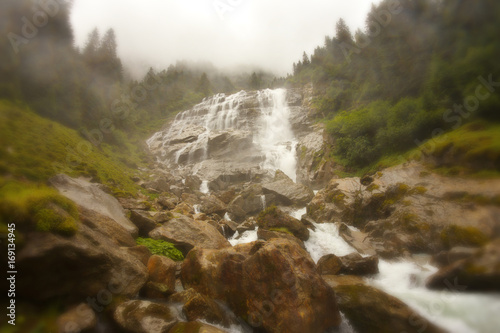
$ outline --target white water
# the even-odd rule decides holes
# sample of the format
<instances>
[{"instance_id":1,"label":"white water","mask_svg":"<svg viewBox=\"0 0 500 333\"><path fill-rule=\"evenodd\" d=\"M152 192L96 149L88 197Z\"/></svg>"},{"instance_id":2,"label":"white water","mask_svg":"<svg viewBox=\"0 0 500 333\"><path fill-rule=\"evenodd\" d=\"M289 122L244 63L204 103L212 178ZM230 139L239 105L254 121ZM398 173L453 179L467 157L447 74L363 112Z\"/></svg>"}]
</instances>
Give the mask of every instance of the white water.
<instances>
[{"instance_id":1,"label":"white water","mask_svg":"<svg viewBox=\"0 0 500 333\"><path fill-rule=\"evenodd\" d=\"M379 260L379 273L367 282L400 299L414 309L417 313L430 322L452 333L494 333L500 331L500 294L460 293L461 292L433 291L425 288L425 280L438 269L428 264L420 265L409 261L391 262ZM357 251L340 237L337 225L332 223L319 224L315 223L316 231L310 230L310 238L304 243L313 260L317 262L322 256L333 253L338 256L343 256ZM234 245L251 242L257 240L257 230L244 232L239 239L237 233L229 242ZM293 211L290 215L296 217L303 214L303 209Z\"/></svg>"},{"instance_id":2,"label":"white water","mask_svg":"<svg viewBox=\"0 0 500 333\"><path fill-rule=\"evenodd\" d=\"M202 207L198 204L194 204L196 205L193 205L193 207L195 214L197 214L201 213L200 207Z\"/></svg>"},{"instance_id":3,"label":"white water","mask_svg":"<svg viewBox=\"0 0 500 333\"><path fill-rule=\"evenodd\" d=\"M295 182L296 180L296 148L297 142L295 139L290 122L290 111L286 101L286 90L282 89L271 90L267 89L259 92L259 101L262 115L260 121L260 131L254 139L260 146L262 151L265 155L265 160L261 165L262 168L274 171L279 169L287 175Z\"/></svg>"},{"instance_id":4,"label":"white water","mask_svg":"<svg viewBox=\"0 0 500 333\"><path fill-rule=\"evenodd\" d=\"M180 162L187 164L202 162L208 159L208 145L211 134L222 131L241 130L249 131L254 133L253 140L254 146L259 150L263 160L259 167L273 172L280 169L294 181L296 180L296 148L297 142L294 136L290 122L290 109L287 105L285 89L272 90L268 89L257 92L260 114L254 122L252 117L241 113L242 105L252 98L251 94L244 91L228 96L224 94L218 94L200 103L191 109L178 114L167 131L154 134L147 142L149 147L160 138L163 142L163 147L168 147L170 142L190 126L197 128L197 137L194 141L187 143L174 153L171 162L167 159L165 163L172 162L180 166ZM161 155L165 159L166 152L163 148ZM185 157L180 161L181 156Z\"/></svg>"},{"instance_id":5,"label":"white water","mask_svg":"<svg viewBox=\"0 0 500 333\"><path fill-rule=\"evenodd\" d=\"M210 193L208 185L208 181L207 180L203 180L200 186L200 187L199 191L204 194L208 194Z\"/></svg>"},{"instance_id":6,"label":"white water","mask_svg":"<svg viewBox=\"0 0 500 333\"><path fill-rule=\"evenodd\" d=\"M262 210L265 210L266 208L266 200L265 195L261 195L260 198L261 200Z\"/></svg>"}]
</instances>

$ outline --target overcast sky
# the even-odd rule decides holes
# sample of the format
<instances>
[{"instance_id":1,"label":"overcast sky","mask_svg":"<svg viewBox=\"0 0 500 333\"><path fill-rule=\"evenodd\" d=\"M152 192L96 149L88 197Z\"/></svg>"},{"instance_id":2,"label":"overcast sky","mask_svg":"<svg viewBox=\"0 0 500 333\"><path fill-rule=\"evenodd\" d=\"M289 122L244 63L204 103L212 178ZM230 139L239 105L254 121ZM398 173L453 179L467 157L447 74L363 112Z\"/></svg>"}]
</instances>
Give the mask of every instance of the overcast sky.
<instances>
[{"instance_id":1,"label":"overcast sky","mask_svg":"<svg viewBox=\"0 0 500 333\"><path fill-rule=\"evenodd\" d=\"M77 46L83 46L89 32L96 26L102 34L109 28L115 28L118 40L120 57L128 67L133 67L136 74L150 66L160 70L179 60L208 61L221 68L229 68L239 65L256 65L281 75L291 72L293 62L301 58L303 51L311 53L317 45L323 45L325 35L333 36L335 23L342 16L353 31L358 28L364 28L365 19L372 3L378 3L378 0L239 0L74 0L72 19Z\"/></svg>"}]
</instances>

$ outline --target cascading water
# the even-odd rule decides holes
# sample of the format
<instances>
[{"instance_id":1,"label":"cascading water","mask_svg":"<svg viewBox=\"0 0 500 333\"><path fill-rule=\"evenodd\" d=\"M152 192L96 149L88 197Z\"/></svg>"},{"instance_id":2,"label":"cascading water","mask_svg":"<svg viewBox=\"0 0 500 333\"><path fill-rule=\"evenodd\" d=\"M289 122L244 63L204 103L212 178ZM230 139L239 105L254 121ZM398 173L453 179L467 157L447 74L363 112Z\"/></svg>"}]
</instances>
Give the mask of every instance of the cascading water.
<instances>
[{"instance_id":1,"label":"cascading water","mask_svg":"<svg viewBox=\"0 0 500 333\"><path fill-rule=\"evenodd\" d=\"M262 151L265 155L265 161L260 165L265 169L275 170L280 169L286 174L295 182L296 180L296 142L289 119L290 117L290 111L286 101L286 90L282 89L272 90L259 91L259 101L262 114L260 123L261 129L255 138L256 142L260 145Z\"/></svg>"},{"instance_id":2,"label":"cascading water","mask_svg":"<svg viewBox=\"0 0 500 333\"><path fill-rule=\"evenodd\" d=\"M405 260L397 262L388 262L380 259L379 266L380 273L367 281L369 283L400 299L410 306L419 314L431 322L453 333L494 333L500 325L500 295L441 291L435 291L427 289L424 284L426 279L438 269L428 264L420 265L414 262ZM315 230L310 230L310 238L304 243L313 260L317 262L322 256L333 253L338 256L342 256L356 252L339 234L337 225L332 223L318 224L314 222ZM246 243L257 240L257 230L252 230L240 235L236 234L230 241L233 246L239 244ZM297 218L303 214L304 209L300 209L289 214ZM425 332L425 328L420 331Z\"/></svg>"},{"instance_id":3,"label":"cascading water","mask_svg":"<svg viewBox=\"0 0 500 333\"><path fill-rule=\"evenodd\" d=\"M199 170L203 162L209 160L216 160L227 165L236 165L236 161L244 163L235 167L248 170L253 167L273 172L280 169L292 179L296 181L296 149L297 141L294 135L290 121L290 109L287 104L287 91L283 89L267 90L255 92L247 92L243 91L229 96L218 94L205 100L191 109L178 114L168 130L156 133L147 142L151 150L156 153L160 161L166 164L182 167L190 165L192 170Z\"/></svg>"}]
</instances>

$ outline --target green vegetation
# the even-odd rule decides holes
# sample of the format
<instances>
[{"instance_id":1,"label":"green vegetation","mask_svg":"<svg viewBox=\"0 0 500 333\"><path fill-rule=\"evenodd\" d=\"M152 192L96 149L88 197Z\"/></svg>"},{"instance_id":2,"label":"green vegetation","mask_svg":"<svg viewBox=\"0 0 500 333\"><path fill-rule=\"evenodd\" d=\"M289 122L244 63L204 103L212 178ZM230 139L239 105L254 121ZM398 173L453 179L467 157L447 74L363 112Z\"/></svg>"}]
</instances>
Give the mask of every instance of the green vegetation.
<instances>
[{"instance_id":1,"label":"green vegetation","mask_svg":"<svg viewBox=\"0 0 500 333\"><path fill-rule=\"evenodd\" d=\"M276 218L278 217L278 209L275 205L271 205L259 213L259 214L256 219L258 223L264 223L265 218L269 216L269 217Z\"/></svg>"},{"instance_id":2,"label":"green vegetation","mask_svg":"<svg viewBox=\"0 0 500 333\"><path fill-rule=\"evenodd\" d=\"M412 159L419 159L424 151L417 147L438 146L430 153L437 156L442 152L450 160L445 172L451 174L463 172L462 161L473 170L491 170L484 176L499 175L493 171L499 169L498 148L500 95L494 86L500 77L500 65L497 60L500 49L496 33L500 28L500 22L494 18L500 16L500 3L489 0L440 2L428 0L419 1L403 0L398 2L396 10L392 1L384 0L378 5L374 5L367 17L367 29L352 33L342 19L337 22L335 37L326 37L324 45L317 48L310 57L306 54L294 66L294 75L288 78L287 85L301 87L312 82L314 89L314 106L319 116L318 121L325 121L329 134L335 138L334 159L347 167L348 174L360 175ZM461 125L486 120L489 124L476 129L476 134ZM380 21L380 12L391 16L384 25ZM456 131L447 140L446 135L451 129ZM446 140L432 143L439 138ZM462 166L453 169L453 164Z\"/></svg>"},{"instance_id":3,"label":"green vegetation","mask_svg":"<svg viewBox=\"0 0 500 333\"><path fill-rule=\"evenodd\" d=\"M67 236L75 234L78 229L79 215L76 205L68 199L62 196L54 189L44 186L40 186L13 181L0 181L0 219L4 224L16 223L16 227L20 230L30 230L33 226L37 231L51 232Z\"/></svg>"},{"instance_id":4,"label":"green vegetation","mask_svg":"<svg viewBox=\"0 0 500 333\"><path fill-rule=\"evenodd\" d=\"M26 178L32 181L44 181L57 173L63 173L73 176L87 176L110 187L116 195L133 195L138 192L138 188L131 179L134 172L133 166L141 165L141 158L137 148L132 148L126 153L106 144L95 147L88 141L79 136L77 132L53 121L41 117L22 105L0 100L0 142L4 143L0 148L0 174L9 175L18 178Z\"/></svg>"},{"instance_id":5,"label":"green vegetation","mask_svg":"<svg viewBox=\"0 0 500 333\"><path fill-rule=\"evenodd\" d=\"M483 234L480 230L474 227L470 226L465 227L456 225L449 225L442 230L440 235L442 243L445 247L449 249L456 246L475 246L479 247L485 245L489 240L487 236Z\"/></svg>"},{"instance_id":6,"label":"green vegetation","mask_svg":"<svg viewBox=\"0 0 500 333\"><path fill-rule=\"evenodd\" d=\"M288 228L284 227L277 227L275 228L269 228L270 231L281 232L281 233L285 233L289 234L293 236L293 234Z\"/></svg>"},{"instance_id":7,"label":"green vegetation","mask_svg":"<svg viewBox=\"0 0 500 333\"><path fill-rule=\"evenodd\" d=\"M140 237L135 240L138 245L144 245L150 250L152 254L164 256L176 261L180 261L184 260L184 257L180 251L171 243L161 240L156 240L149 238L142 238Z\"/></svg>"}]
</instances>

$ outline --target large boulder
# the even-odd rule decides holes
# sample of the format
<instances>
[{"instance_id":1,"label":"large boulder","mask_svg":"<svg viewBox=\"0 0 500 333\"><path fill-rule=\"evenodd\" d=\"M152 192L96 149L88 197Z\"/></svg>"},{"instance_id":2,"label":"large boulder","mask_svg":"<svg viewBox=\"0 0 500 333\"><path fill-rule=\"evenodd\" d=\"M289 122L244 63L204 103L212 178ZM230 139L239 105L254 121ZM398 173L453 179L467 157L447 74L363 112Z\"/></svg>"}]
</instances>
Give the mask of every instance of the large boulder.
<instances>
[{"instance_id":1,"label":"large boulder","mask_svg":"<svg viewBox=\"0 0 500 333\"><path fill-rule=\"evenodd\" d=\"M295 242L283 239L273 239L267 242L258 241L220 250L193 249L186 258L182 266L181 277L185 288L193 288L203 294L226 302L233 311L254 327L262 328L267 332L298 332L305 333L322 332L331 327L339 326L340 320L333 291L322 279L308 253Z\"/></svg>"},{"instance_id":2,"label":"large boulder","mask_svg":"<svg viewBox=\"0 0 500 333\"><path fill-rule=\"evenodd\" d=\"M31 300L43 300L56 297L63 297L77 301L104 294L118 294L130 297L135 296L148 279L147 270L141 260L122 249L136 245L134 241L126 230L108 218L92 211L87 211L91 216L84 215L86 211L82 210L81 224L77 233L69 238L49 233L36 232L26 234L25 244L18 254L17 261L19 271L24 272L17 282L19 286L19 296Z\"/></svg>"},{"instance_id":3,"label":"large boulder","mask_svg":"<svg viewBox=\"0 0 500 333\"><path fill-rule=\"evenodd\" d=\"M149 232L157 227L158 225L155 220L154 221L152 217L147 211L137 210L133 210L131 211L130 212L130 218L132 222L136 225L138 229L139 235L143 236L147 236Z\"/></svg>"},{"instance_id":4,"label":"large boulder","mask_svg":"<svg viewBox=\"0 0 500 333\"><path fill-rule=\"evenodd\" d=\"M168 333L171 328L178 322L176 315L171 309L171 308L164 304L141 300L133 300L122 303L118 306L114 312L113 318L120 327L127 332L138 333Z\"/></svg>"},{"instance_id":5,"label":"large boulder","mask_svg":"<svg viewBox=\"0 0 500 333\"><path fill-rule=\"evenodd\" d=\"M453 291L500 291L500 238L484 247L471 256L465 259L459 260L441 269L436 273L430 277L427 283L427 287L433 289L447 289Z\"/></svg>"},{"instance_id":6,"label":"large boulder","mask_svg":"<svg viewBox=\"0 0 500 333\"><path fill-rule=\"evenodd\" d=\"M226 209L226 205L219 199L215 196L213 195L209 195L211 196L205 196L201 198L201 211L206 214L210 215L211 214L217 214L222 215L225 213Z\"/></svg>"},{"instance_id":7,"label":"large boulder","mask_svg":"<svg viewBox=\"0 0 500 333\"><path fill-rule=\"evenodd\" d=\"M261 228L260 227L257 231L257 233L258 239L263 240L269 240L277 238L287 239L298 243L301 247L305 249L305 246L303 242L299 239L291 234L291 233L279 231L272 231Z\"/></svg>"},{"instance_id":8,"label":"large boulder","mask_svg":"<svg viewBox=\"0 0 500 333\"><path fill-rule=\"evenodd\" d=\"M361 278L346 275L344 276L334 276L326 275L322 277L334 290L337 296L339 308L349 321L356 331L361 332L379 333L394 332L415 332L444 333L445 331L430 323L407 305L398 299L376 288L366 285Z\"/></svg>"},{"instance_id":9,"label":"large boulder","mask_svg":"<svg viewBox=\"0 0 500 333\"><path fill-rule=\"evenodd\" d=\"M50 178L49 183L53 186L63 195L73 201L79 206L95 212L110 218L127 230L130 233L135 236L137 235L138 229L127 217L123 208L116 198L103 191L100 184L91 183L83 179L75 179L63 174L61 174Z\"/></svg>"},{"instance_id":10,"label":"large boulder","mask_svg":"<svg viewBox=\"0 0 500 333\"><path fill-rule=\"evenodd\" d=\"M309 238L309 230L301 221L296 219L285 213L275 206L271 206L259 214L257 218L257 224L260 228L272 231L276 231L287 232L298 238L303 241L307 241Z\"/></svg>"},{"instance_id":11,"label":"large boulder","mask_svg":"<svg viewBox=\"0 0 500 333\"><path fill-rule=\"evenodd\" d=\"M149 259L147 266L149 275L149 280L144 289L145 296L149 298L163 298L175 292L175 288L177 264L169 258L157 255L152 255Z\"/></svg>"},{"instance_id":12,"label":"large boulder","mask_svg":"<svg viewBox=\"0 0 500 333\"><path fill-rule=\"evenodd\" d=\"M292 205L303 206L309 203L314 196L314 193L311 189L304 185L295 183L285 174L281 171L277 170L273 181L262 185L263 190L264 194L273 194L280 203L287 206Z\"/></svg>"},{"instance_id":13,"label":"large boulder","mask_svg":"<svg viewBox=\"0 0 500 333\"><path fill-rule=\"evenodd\" d=\"M209 323L227 327L236 322L236 318L231 318L230 312L225 309L212 299L209 296L203 295L191 288L171 296L169 300L176 303L180 303L184 314L189 321L202 320Z\"/></svg>"},{"instance_id":14,"label":"large boulder","mask_svg":"<svg viewBox=\"0 0 500 333\"><path fill-rule=\"evenodd\" d=\"M231 246L229 242L224 238L219 231L207 222L196 220L183 215L177 215L177 217L170 220L161 226L153 230L149 234L152 239L161 239L172 243L186 255L188 252L196 246L201 248L212 249L218 249Z\"/></svg>"},{"instance_id":15,"label":"large boulder","mask_svg":"<svg viewBox=\"0 0 500 333\"><path fill-rule=\"evenodd\" d=\"M333 254L326 255L320 258L318 262L318 271L323 275L335 275L339 274L363 276L367 275L371 275L379 273L378 264L378 256L363 257L358 253L352 253L342 257L338 257Z\"/></svg>"}]
</instances>

